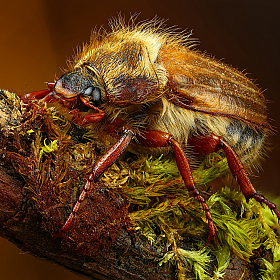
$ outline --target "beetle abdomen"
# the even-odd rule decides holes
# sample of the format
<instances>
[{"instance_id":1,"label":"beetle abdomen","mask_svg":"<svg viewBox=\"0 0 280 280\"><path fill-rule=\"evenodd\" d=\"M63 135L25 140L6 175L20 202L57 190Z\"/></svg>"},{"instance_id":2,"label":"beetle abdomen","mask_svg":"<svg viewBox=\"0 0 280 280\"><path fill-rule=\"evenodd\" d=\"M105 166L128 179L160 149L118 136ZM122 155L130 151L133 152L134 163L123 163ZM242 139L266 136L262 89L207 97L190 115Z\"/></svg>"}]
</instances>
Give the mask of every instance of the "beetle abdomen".
<instances>
[{"instance_id":1,"label":"beetle abdomen","mask_svg":"<svg viewBox=\"0 0 280 280\"><path fill-rule=\"evenodd\" d=\"M263 156L264 152L264 144L268 134L268 130L251 126L238 120L232 120L230 124L227 128L227 134L224 138L233 148L239 156L241 160L248 170L251 166L258 167L258 160Z\"/></svg>"},{"instance_id":2,"label":"beetle abdomen","mask_svg":"<svg viewBox=\"0 0 280 280\"><path fill-rule=\"evenodd\" d=\"M222 137L229 145L231 145L240 158L243 163L247 167L255 166L262 153L265 138L268 132L268 129L256 126L237 119L216 115L207 114L185 109L174 104L162 97L161 109L157 104L157 110L151 108L151 111L160 112L152 116L150 114L147 121L149 128L166 132L174 136L176 140L187 145L188 139L193 136L206 135L211 134Z\"/></svg>"}]
</instances>

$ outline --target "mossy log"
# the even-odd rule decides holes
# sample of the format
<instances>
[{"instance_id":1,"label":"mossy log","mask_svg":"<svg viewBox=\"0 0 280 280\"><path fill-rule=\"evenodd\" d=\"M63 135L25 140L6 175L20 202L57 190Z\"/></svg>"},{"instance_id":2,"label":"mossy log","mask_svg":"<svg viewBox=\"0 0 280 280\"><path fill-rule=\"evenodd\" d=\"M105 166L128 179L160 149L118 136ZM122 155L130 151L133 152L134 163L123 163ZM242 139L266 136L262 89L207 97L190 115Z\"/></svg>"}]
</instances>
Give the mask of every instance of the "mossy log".
<instances>
[{"instance_id":1,"label":"mossy log","mask_svg":"<svg viewBox=\"0 0 280 280\"><path fill-rule=\"evenodd\" d=\"M220 192L212 194L204 191L216 227L219 244L212 242L208 246L204 246L208 236L208 229L203 212L199 205L184 189L175 163L169 159L149 157L129 151L107 171L97 184L93 184L65 236L60 236L59 231L67 218L75 202L95 160L106 151L110 143L104 143L89 131L71 124L52 108L47 108L43 102L32 101L24 103L18 96L7 91L0 91L0 147L1 151L0 174L0 235L8 239L21 249L41 258L52 261L78 273L93 279L182 279L278 279L279 273L280 248L277 233L277 222L268 209L263 209L254 201L247 203L239 192L224 187ZM197 185L202 191L206 183L227 172L227 163L221 154L215 154L204 159L199 168L193 172Z\"/></svg>"}]
</instances>

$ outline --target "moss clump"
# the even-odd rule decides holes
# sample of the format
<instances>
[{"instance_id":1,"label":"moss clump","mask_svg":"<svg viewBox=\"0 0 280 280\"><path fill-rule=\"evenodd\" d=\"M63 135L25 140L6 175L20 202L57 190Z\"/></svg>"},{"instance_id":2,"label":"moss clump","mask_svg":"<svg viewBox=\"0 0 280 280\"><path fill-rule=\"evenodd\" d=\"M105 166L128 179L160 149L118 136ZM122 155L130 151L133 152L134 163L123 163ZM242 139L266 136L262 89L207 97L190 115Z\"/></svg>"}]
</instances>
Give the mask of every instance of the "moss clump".
<instances>
[{"instance_id":1,"label":"moss clump","mask_svg":"<svg viewBox=\"0 0 280 280\"><path fill-rule=\"evenodd\" d=\"M135 222L138 235L152 244L164 244L168 250L159 262L160 266L175 267L179 279L186 279L186 271L193 275L194 279L222 279L226 268L229 264L231 252L249 264L257 250L266 250L266 259L259 260L266 266L255 273L255 279L278 279L280 272L279 238L274 231L278 226L277 220L266 206L262 208L260 204L253 199L246 203L244 196L238 191L225 187L212 195L205 193L209 197L207 201L217 231L218 245L213 242L208 246L204 246L208 237L208 227L204 213L196 199L190 196L187 190L181 187L183 183L178 173L175 162L158 158L149 157L143 159L134 166L130 165L130 182L122 188L130 203L130 218ZM228 170L227 161L218 152L207 156L201 164L193 173L196 185L203 189L206 183L224 175ZM189 248L183 248L186 240L191 241Z\"/></svg>"}]
</instances>

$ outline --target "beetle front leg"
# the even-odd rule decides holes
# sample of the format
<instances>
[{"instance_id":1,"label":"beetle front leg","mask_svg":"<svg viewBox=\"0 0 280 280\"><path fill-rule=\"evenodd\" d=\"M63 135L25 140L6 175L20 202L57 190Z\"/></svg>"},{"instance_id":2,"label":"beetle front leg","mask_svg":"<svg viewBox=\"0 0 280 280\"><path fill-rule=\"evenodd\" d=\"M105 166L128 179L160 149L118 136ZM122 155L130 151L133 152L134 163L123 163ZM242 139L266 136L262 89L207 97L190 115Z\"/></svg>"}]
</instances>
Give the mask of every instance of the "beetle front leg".
<instances>
[{"instance_id":1,"label":"beetle front leg","mask_svg":"<svg viewBox=\"0 0 280 280\"><path fill-rule=\"evenodd\" d=\"M60 231L59 235L65 235L72 221L79 209L81 204L84 200L91 185L97 182L100 177L119 157L125 150L131 141L133 135L133 131L129 129L124 129L122 137L118 141L94 164L92 172L87 180L85 185L81 192L81 193L71 212L63 226Z\"/></svg>"},{"instance_id":2,"label":"beetle front leg","mask_svg":"<svg viewBox=\"0 0 280 280\"><path fill-rule=\"evenodd\" d=\"M54 97L52 93L53 92L53 88L55 84L56 83L49 83L47 84L48 88L49 89L34 92L28 93L22 98L29 100L34 98L37 99L42 99L46 102L53 102L57 100L58 99Z\"/></svg>"},{"instance_id":3,"label":"beetle front leg","mask_svg":"<svg viewBox=\"0 0 280 280\"><path fill-rule=\"evenodd\" d=\"M206 216L208 223L209 231L209 235L205 246L210 242L212 238L213 238L217 244L217 240L215 232L215 228L209 208L205 200L200 194L198 190L196 189L193 178L190 168L188 160L179 142L174 139L172 135L164 132L158 131L143 131L140 136L136 137L143 146L152 147L171 147L175 155L177 165L180 173L187 189L187 190L193 194L202 206Z\"/></svg>"}]
</instances>

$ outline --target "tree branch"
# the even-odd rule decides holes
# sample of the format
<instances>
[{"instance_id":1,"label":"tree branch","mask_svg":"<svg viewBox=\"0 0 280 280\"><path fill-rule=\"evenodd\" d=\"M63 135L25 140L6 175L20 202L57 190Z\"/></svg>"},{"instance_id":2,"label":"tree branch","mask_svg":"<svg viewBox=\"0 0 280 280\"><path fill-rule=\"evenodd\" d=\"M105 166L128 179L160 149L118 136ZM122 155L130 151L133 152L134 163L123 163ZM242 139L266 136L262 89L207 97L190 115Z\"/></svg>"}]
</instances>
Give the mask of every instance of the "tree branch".
<instances>
[{"instance_id":1,"label":"tree branch","mask_svg":"<svg viewBox=\"0 0 280 280\"><path fill-rule=\"evenodd\" d=\"M220 209L213 208L220 245L212 244L205 249L203 245L207 239L207 225L203 220L203 211L198 209L197 202L179 189L175 193L172 188L182 183L176 176L159 177L157 172L145 177L145 184L141 183L144 177L143 165L148 159L130 153L116 165L113 166L97 184L93 185L69 229L66 237L58 235L59 231L69 214L89 173L94 160L106 150L107 146L96 137L90 140L80 135L85 135L86 131L69 123L52 109L47 109L43 102L29 102L25 104L17 96L6 91L0 91L0 139L1 158L0 173L0 235L8 239L21 249L41 258L47 259L59 264L77 273L96 279L189 279L195 275L201 279L219 279L219 273L228 279L249 279L260 279L261 268L267 271L267 267L258 258L264 258L272 263L275 276L280 271L273 249L268 250L264 240L276 241L271 247L279 249L278 242L262 216L263 222L253 220L256 215L250 212L250 220L262 227L262 234L259 228L255 228L261 241L255 241L255 247L245 248L246 240L240 245L232 245L228 240L233 237L223 227L221 220L230 217L237 223L234 216L221 216ZM163 163L154 160L154 167L166 169L162 164L170 164L169 160ZM231 204L233 208L239 207L241 202L237 195L231 200L239 202L238 206ZM212 197L212 204L223 203ZM249 230L245 232L245 225L244 232L249 239ZM223 251L223 257L216 254ZM202 260L199 265L199 256Z\"/></svg>"}]
</instances>

